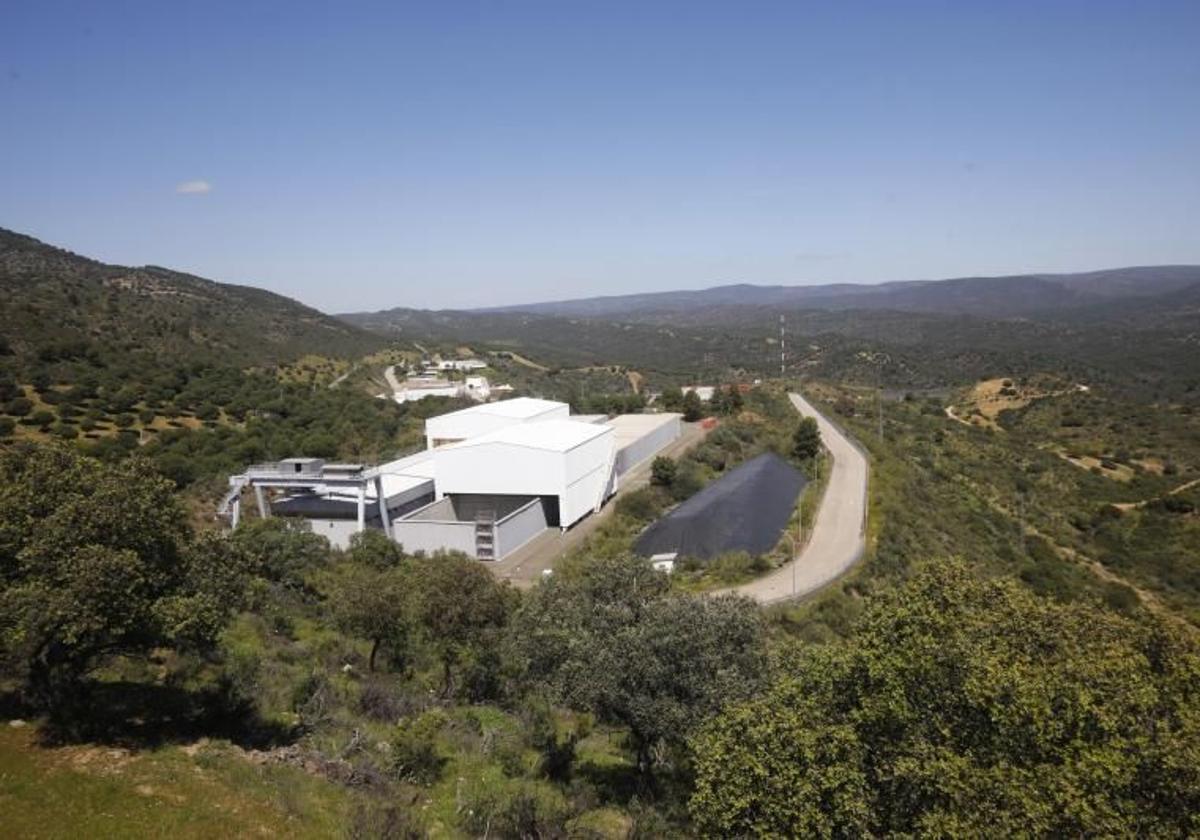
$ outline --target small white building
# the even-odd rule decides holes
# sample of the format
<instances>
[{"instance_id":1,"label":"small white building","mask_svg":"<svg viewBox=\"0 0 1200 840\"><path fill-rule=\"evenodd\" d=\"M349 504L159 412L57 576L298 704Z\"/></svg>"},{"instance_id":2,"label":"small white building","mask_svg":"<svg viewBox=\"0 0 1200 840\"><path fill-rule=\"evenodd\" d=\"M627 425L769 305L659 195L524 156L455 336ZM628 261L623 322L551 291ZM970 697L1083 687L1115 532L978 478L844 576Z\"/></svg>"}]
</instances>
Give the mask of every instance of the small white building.
<instances>
[{"instance_id":1,"label":"small white building","mask_svg":"<svg viewBox=\"0 0 1200 840\"><path fill-rule=\"evenodd\" d=\"M438 361L436 366L439 371L456 371L465 372L483 369L488 367L487 363L477 359L457 359L453 360L442 360Z\"/></svg>"},{"instance_id":2,"label":"small white building","mask_svg":"<svg viewBox=\"0 0 1200 840\"><path fill-rule=\"evenodd\" d=\"M491 397L491 391L490 384L487 378L482 376L467 376L463 384L464 395L478 402L485 402Z\"/></svg>"},{"instance_id":3,"label":"small white building","mask_svg":"<svg viewBox=\"0 0 1200 840\"><path fill-rule=\"evenodd\" d=\"M570 407L565 403L525 397L490 403L485 403L427 419L425 425L427 448L432 449L495 431L510 426L556 419L568 419Z\"/></svg>"},{"instance_id":4,"label":"small white building","mask_svg":"<svg viewBox=\"0 0 1200 840\"><path fill-rule=\"evenodd\" d=\"M446 380L427 377L408 378L400 390L395 391L393 397L395 401L401 403L420 400L431 396L458 397L462 392L462 386L458 383L450 382Z\"/></svg>"},{"instance_id":5,"label":"small white building","mask_svg":"<svg viewBox=\"0 0 1200 840\"><path fill-rule=\"evenodd\" d=\"M711 401L716 389L714 386L690 385L681 387L681 392L685 395L690 392L695 392L701 401L706 402Z\"/></svg>"}]
</instances>

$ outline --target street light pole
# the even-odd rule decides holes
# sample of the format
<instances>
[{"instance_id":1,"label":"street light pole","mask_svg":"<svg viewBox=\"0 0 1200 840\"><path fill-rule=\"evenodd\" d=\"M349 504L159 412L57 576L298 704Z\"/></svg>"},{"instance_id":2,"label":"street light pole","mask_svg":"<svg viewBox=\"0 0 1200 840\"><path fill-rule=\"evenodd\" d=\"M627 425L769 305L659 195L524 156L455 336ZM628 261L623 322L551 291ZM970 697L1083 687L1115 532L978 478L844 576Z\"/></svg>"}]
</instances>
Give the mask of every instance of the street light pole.
<instances>
[{"instance_id":1,"label":"street light pole","mask_svg":"<svg viewBox=\"0 0 1200 840\"><path fill-rule=\"evenodd\" d=\"M796 570L800 553L802 540L803 496L800 497L797 522L797 533L796 538L793 542L792 575L792 594L794 598L796 594Z\"/></svg>"}]
</instances>

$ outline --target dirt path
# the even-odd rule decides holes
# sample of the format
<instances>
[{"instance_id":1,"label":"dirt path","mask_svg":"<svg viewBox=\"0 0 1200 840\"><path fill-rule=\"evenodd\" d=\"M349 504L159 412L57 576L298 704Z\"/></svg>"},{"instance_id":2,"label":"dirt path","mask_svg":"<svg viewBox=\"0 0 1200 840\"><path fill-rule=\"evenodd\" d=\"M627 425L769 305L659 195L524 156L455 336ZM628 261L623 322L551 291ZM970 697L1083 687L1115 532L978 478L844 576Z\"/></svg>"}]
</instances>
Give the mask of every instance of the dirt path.
<instances>
[{"instance_id":1,"label":"dirt path","mask_svg":"<svg viewBox=\"0 0 1200 840\"><path fill-rule=\"evenodd\" d=\"M395 365L391 365L385 368L384 375L389 386L392 390L394 396L404 389L395 374Z\"/></svg>"},{"instance_id":2,"label":"dirt path","mask_svg":"<svg viewBox=\"0 0 1200 840\"><path fill-rule=\"evenodd\" d=\"M853 444L839 428L830 422L799 394L789 394L790 399L799 413L816 418L825 445L832 459L830 478L814 522L810 538L797 559L754 581L725 591L745 595L765 604L797 598L811 593L838 578L856 563L864 551L867 502L868 463L864 453Z\"/></svg>"},{"instance_id":3,"label":"dirt path","mask_svg":"<svg viewBox=\"0 0 1200 840\"><path fill-rule=\"evenodd\" d=\"M521 355L511 351L503 351L507 353L512 360L520 364L535 370L545 372L550 369L543 365L537 363Z\"/></svg>"}]
</instances>

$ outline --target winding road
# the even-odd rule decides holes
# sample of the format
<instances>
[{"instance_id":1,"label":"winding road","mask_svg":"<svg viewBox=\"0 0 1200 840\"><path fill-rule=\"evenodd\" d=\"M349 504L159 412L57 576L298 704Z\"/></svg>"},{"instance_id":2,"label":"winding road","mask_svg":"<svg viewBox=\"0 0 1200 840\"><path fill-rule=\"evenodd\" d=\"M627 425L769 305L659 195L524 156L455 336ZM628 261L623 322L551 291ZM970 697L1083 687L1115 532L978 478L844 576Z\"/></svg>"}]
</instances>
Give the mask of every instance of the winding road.
<instances>
[{"instance_id":1,"label":"winding road","mask_svg":"<svg viewBox=\"0 0 1200 840\"><path fill-rule=\"evenodd\" d=\"M864 551L867 496L868 462L863 452L806 400L797 393L788 395L798 412L817 420L823 442L832 459L831 474L808 541L798 559L785 564L766 576L726 591L744 595L766 604L802 597L826 585L839 577L858 561Z\"/></svg>"}]
</instances>

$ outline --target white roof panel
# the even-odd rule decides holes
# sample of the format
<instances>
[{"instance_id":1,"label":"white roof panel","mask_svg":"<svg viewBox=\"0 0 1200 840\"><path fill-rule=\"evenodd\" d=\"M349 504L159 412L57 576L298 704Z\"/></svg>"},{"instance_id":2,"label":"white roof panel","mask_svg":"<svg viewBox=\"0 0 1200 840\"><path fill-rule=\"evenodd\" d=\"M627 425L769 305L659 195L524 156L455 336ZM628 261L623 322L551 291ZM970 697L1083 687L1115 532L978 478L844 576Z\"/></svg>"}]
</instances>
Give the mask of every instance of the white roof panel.
<instances>
[{"instance_id":1,"label":"white roof panel","mask_svg":"<svg viewBox=\"0 0 1200 840\"><path fill-rule=\"evenodd\" d=\"M629 414L619 415L607 421L606 425L614 429L616 436L616 443L618 448L641 439L664 425L679 421L683 415L676 413L653 413L649 414Z\"/></svg>"},{"instance_id":2,"label":"white roof panel","mask_svg":"<svg viewBox=\"0 0 1200 840\"><path fill-rule=\"evenodd\" d=\"M527 397L517 398L490 403L484 403L428 419L435 420L471 414L476 414L519 419L528 419L550 411L563 408L566 404L559 402Z\"/></svg>"},{"instance_id":3,"label":"white roof panel","mask_svg":"<svg viewBox=\"0 0 1200 840\"><path fill-rule=\"evenodd\" d=\"M593 439L612 432L608 425L564 420L548 420L534 424L520 424L506 427L444 447L442 449L458 449L495 443L519 446L550 451L565 452Z\"/></svg>"}]
</instances>

